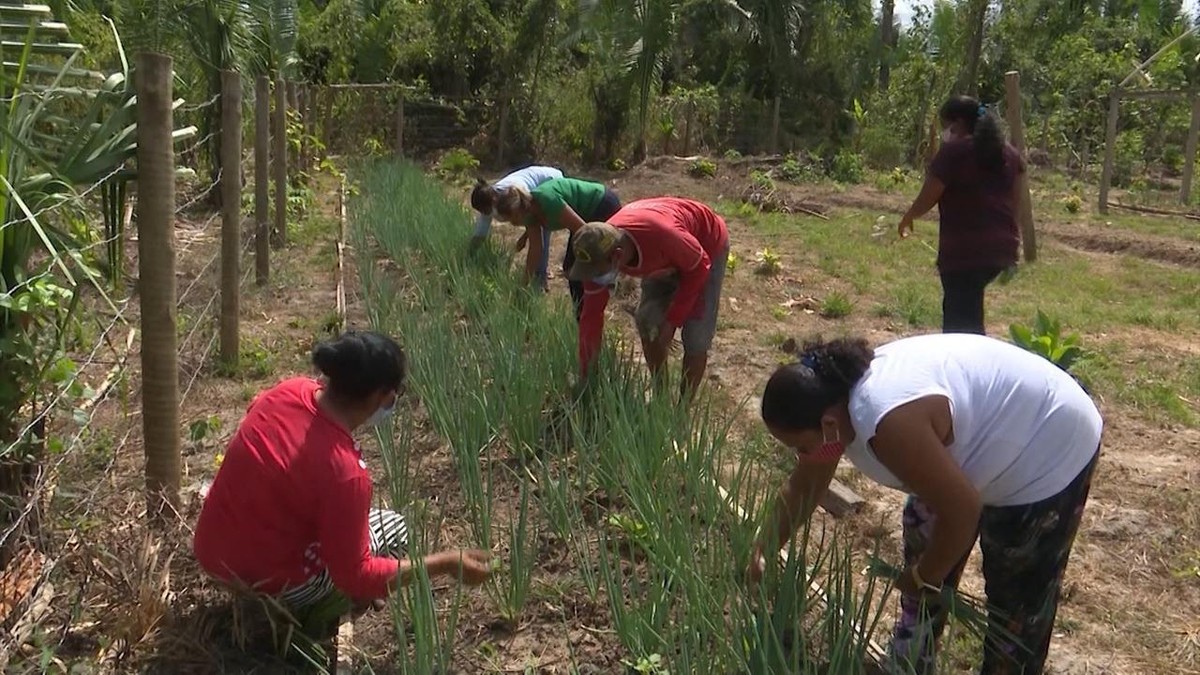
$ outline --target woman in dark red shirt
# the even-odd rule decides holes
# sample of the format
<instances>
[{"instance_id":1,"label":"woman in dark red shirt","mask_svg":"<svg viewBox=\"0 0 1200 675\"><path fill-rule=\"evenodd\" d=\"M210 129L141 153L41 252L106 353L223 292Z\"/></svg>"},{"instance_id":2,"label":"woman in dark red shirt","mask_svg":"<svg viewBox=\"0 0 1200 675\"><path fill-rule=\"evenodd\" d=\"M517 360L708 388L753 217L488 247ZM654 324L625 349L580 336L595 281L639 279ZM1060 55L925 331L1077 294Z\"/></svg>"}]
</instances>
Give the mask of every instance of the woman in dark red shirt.
<instances>
[{"instance_id":1,"label":"woman in dark red shirt","mask_svg":"<svg viewBox=\"0 0 1200 675\"><path fill-rule=\"evenodd\" d=\"M314 348L311 361L323 376L321 381L303 377L288 379L256 397L230 443L223 462L204 501L194 537L194 555L208 574L225 581L242 583L262 593L276 595L292 610L305 611L340 594L360 605L384 597L409 580L413 563L404 557L407 535L404 519L395 512L372 508L372 481L351 432L373 426L391 413L405 377L405 355L392 339L372 332L349 332ZM429 575L453 575L474 586L481 583L491 574L487 553L467 550L436 553L423 558Z\"/></svg>"},{"instance_id":2,"label":"woman in dark red shirt","mask_svg":"<svg viewBox=\"0 0 1200 675\"><path fill-rule=\"evenodd\" d=\"M985 333L984 312L984 290L995 278L1017 263L1019 236L1016 218L1020 202L1019 177L1026 169L1019 152L1005 141L996 120L978 100L958 95L942 105L939 116L944 130L943 144L930 165L923 188L899 224L899 235L904 238L913 232L913 222L937 205L939 209L939 245L937 263L943 287L943 332Z\"/></svg>"}]
</instances>

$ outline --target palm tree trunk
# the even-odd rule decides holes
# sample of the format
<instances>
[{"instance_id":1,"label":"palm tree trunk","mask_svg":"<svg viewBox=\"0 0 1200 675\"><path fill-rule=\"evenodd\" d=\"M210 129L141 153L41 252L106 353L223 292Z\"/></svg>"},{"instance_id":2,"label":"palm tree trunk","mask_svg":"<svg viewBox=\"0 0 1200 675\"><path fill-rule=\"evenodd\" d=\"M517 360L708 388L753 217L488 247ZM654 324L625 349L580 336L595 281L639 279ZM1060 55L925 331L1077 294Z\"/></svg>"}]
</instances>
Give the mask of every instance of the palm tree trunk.
<instances>
[{"instance_id":1,"label":"palm tree trunk","mask_svg":"<svg viewBox=\"0 0 1200 675\"><path fill-rule=\"evenodd\" d=\"M176 292L174 226L175 181L172 137L172 59L162 54L142 53L137 56L138 99L137 118L138 214L139 294L141 299L143 400L143 424L147 510L148 517L155 521L178 510L181 473L176 318Z\"/></svg>"},{"instance_id":2,"label":"palm tree trunk","mask_svg":"<svg viewBox=\"0 0 1200 675\"><path fill-rule=\"evenodd\" d=\"M976 96L978 91L978 73L984 37L987 12L989 4L987 0L972 0L970 23L972 30L968 46L967 63L960 76L957 89L969 96Z\"/></svg>"},{"instance_id":3,"label":"palm tree trunk","mask_svg":"<svg viewBox=\"0 0 1200 675\"><path fill-rule=\"evenodd\" d=\"M890 65L891 51L894 45L894 10L895 0L881 0L880 35L879 91L886 91L890 85Z\"/></svg>"},{"instance_id":4,"label":"palm tree trunk","mask_svg":"<svg viewBox=\"0 0 1200 675\"><path fill-rule=\"evenodd\" d=\"M779 146L779 138L781 122L781 94L777 92L774 98L771 127L768 150L770 154L777 154Z\"/></svg>"}]
</instances>

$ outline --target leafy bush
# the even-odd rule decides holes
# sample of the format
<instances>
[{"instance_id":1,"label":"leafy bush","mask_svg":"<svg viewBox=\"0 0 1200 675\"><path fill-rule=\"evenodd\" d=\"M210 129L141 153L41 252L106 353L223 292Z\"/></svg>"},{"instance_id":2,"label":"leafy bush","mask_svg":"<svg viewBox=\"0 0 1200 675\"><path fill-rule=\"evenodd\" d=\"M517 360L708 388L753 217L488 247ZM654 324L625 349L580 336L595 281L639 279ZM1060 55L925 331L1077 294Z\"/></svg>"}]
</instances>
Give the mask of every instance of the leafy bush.
<instances>
[{"instance_id":1,"label":"leafy bush","mask_svg":"<svg viewBox=\"0 0 1200 675\"><path fill-rule=\"evenodd\" d=\"M1014 323L1010 327L1010 336L1015 344L1048 360L1065 371L1069 371L1071 367L1087 355L1080 345L1080 339L1077 334L1063 335L1061 323L1058 319L1051 319L1039 309L1032 327Z\"/></svg>"},{"instance_id":2,"label":"leafy bush","mask_svg":"<svg viewBox=\"0 0 1200 675\"><path fill-rule=\"evenodd\" d=\"M689 175L695 178L711 178L715 176L717 171L717 166L715 162L705 158L700 158L691 162L687 171Z\"/></svg>"},{"instance_id":3,"label":"leafy bush","mask_svg":"<svg viewBox=\"0 0 1200 675\"><path fill-rule=\"evenodd\" d=\"M863 182L864 168L863 156L850 150L841 150L834 158L830 168L829 175L833 180L843 183L857 184Z\"/></svg>"},{"instance_id":4,"label":"leafy bush","mask_svg":"<svg viewBox=\"0 0 1200 675\"><path fill-rule=\"evenodd\" d=\"M620 158L614 158L608 162L608 166L609 170L617 172L624 171L628 169L626 162Z\"/></svg>"},{"instance_id":5,"label":"leafy bush","mask_svg":"<svg viewBox=\"0 0 1200 675\"><path fill-rule=\"evenodd\" d=\"M905 163L907 151L905 147L901 136L885 126L872 126L865 127L860 136L861 150L866 162L873 167L881 168L892 167Z\"/></svg>"},{"instance_id":6,"label":"leafy bush","mask_svg":"<svg viewBox=\"0 0 1200 675\"><path fill-rule=\"evenodd\" d=\"M787 182L796 183L812 180L815 176L815 174L809 165L801 163L797 157L793 156L788 156L778 168L778 174L781 179Z\"/></svg>"},{"instance_id":7,"label":"leafy bush","mask_svg":"<svg viewBox=\"0 0 1200 675\"><path fill-rule=\"evenodd\" d=\"M440 159L437 168L438 174L447 179L458 180L469 178L478 170L480 163L468 150L461 148L454 148L445 152Z\"/></svg>"},{"instance_id":8,"label":"leafy bush","mask_svg":"<svg viewBox=\"0 0 1200 675\"><path fill-rule=\"evenodd\" d=\"M1119 133L1116 139L1114 151L1114 168L1112 178L1113 184L1119 186L1128 186L1135 175L1138 166L1143 160L1143 154L1145 146L1143 135L1141 131L1127 130Z\"/></svg>"},{"instance_id":9,"label":"leafy bush","mask_svg":"<svg viewBox=\"0 0 1200 675\"><path fill-rule=\"evenodd\" d=\"M773 191L775 188L775 183L773 178L768 172L756 169L750 172L750 176L751 182L754 188L765 191Z\"/></svg>"},{"instance_id":10,"label":"leafy bush","mask_svg":"<svg viewBox=\"0 0 1200 675\"><path fill-rule=\"evenodd\" d=\"M1066 197L1062 200L1064 207L1068 213L1075 214L1079 213L1082 207L1082 198L1078 195L1074 194Z\"/></svg>"},{"instance_id":11,"label":"leafy bush","mask_svg":"<svg viewBox=\"0 0 1200 675\"><path fill-rule=\"evenodd\" d=\"M725 160L730 161L738 160L742 158L742 154L735 149L731 148L724 152L723 156Z\"/></svg>"},{"instance_id":12,"label":"leafy bush","mask_svg":"<svg viewBox=\"0 0 1200 675\"><path fill-rule=\"evenodd\" d=\"M756 259L756 273L763 276L774 276L779 274L782 270L782 264L780 256L769 248L765 248L758 252Z\"/></svg>"}]
</instances>

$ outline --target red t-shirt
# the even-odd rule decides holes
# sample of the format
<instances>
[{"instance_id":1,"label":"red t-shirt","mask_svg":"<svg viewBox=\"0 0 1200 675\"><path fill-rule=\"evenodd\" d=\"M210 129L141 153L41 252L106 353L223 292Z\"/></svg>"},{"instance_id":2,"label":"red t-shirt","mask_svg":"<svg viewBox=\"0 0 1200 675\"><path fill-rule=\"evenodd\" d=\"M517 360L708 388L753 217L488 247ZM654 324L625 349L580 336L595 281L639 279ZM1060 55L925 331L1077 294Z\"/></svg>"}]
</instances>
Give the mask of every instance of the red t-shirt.
<instances>
[{"instance_id":1,"label":"red t-shirt","mask_svg":"<svg viewBox=\"0 0 1200 675\"><path fill-rule=\"evenodd\" d=\"M635 266L621 266L620 273L641 278L665 276L678 272L679 284L665 319L676 328L690 319L699 318L704 311L703 288L708 278L712 262L729 247L728 231L724 220L706 205L692 200L672 197L662 197L635 201L625 206L607 221L632 239L638 254ZM588 281L584 283L584 298L579 327L579 355L581 367L585 371L599 351L602 341L605 309L609 298L608 288Z\"/></svg>"},{"instance_id":2,"label":"red t-shirt","mask_svg":"<svg viewBox=\"0 0 1200 675\"><path fill-rule=\"evenodd\" d=\"M387 595L387 583L397 575L398 560L373 556L369 547L368 514L372 499L372 483L357 446L349 432L322 413L315 402L321 384L310 378L291 378L260 394L253 402L228 447L224 459L204 503L195 532L194 553L201 566L214 577L242 582L271 595L302 584L326 568L336 587L355 600L379 599Z\"/></svg>"},{"instance_id":3,"label":"red t-shirt","mask_svg":"<svg viewBox=\"0 0 1200 675\"><path fill-rule=\"evenodd\" d=\"M952 140L943 144L931 164L929 172L946 186L939 203L939 246L937 264L939 271L956 272L983 269L1003 269L1016 263L1019 241L1017 218L1018 204L1015 198L1014 183L1026 167L1018 151L1007 143L1004 148L1004 167L996 173L979 167L972 138Z\"/></svg>"}]
</instances>

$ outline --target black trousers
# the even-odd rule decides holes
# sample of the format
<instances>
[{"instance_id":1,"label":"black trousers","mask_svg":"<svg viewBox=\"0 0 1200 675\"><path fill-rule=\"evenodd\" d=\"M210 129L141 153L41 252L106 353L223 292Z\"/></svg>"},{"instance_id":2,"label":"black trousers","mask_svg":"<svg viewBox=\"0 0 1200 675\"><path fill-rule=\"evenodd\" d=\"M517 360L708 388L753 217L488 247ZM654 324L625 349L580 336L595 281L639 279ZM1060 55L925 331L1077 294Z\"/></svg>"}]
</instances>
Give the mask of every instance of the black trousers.
<instances>
[{"instance_id":1,"label":"black trousers","mask_svg":"<svg viewBox=\"0 0 1200 675\"><path fill-rule=\"evenodd\" d=\"M985 334L985 314L984 305L985 289L1002 272L1001 268L986 268L976 270L949 272L942 272L940 276L943 288L943 333L964 333Z\"/></svg>"},{"instance_id":2,"label":"black trousers","mask_svg":"<svg viewBox=\"0 0 1200 675\"><path fill-rule=\"evenodd\" d=\"M606 189L604 196L595 209L590 213L579 213L580 218L585 222L599 222L606 221L618 212L622 205L616 194L610 190ZM575 312L577 323L581 317L584 292L583 287L583 282L579 281L568 280L569 289ZM575 261L573 246L573 232L568 240L562 268L564 278Z\"/></svg>"}]
</instances>

